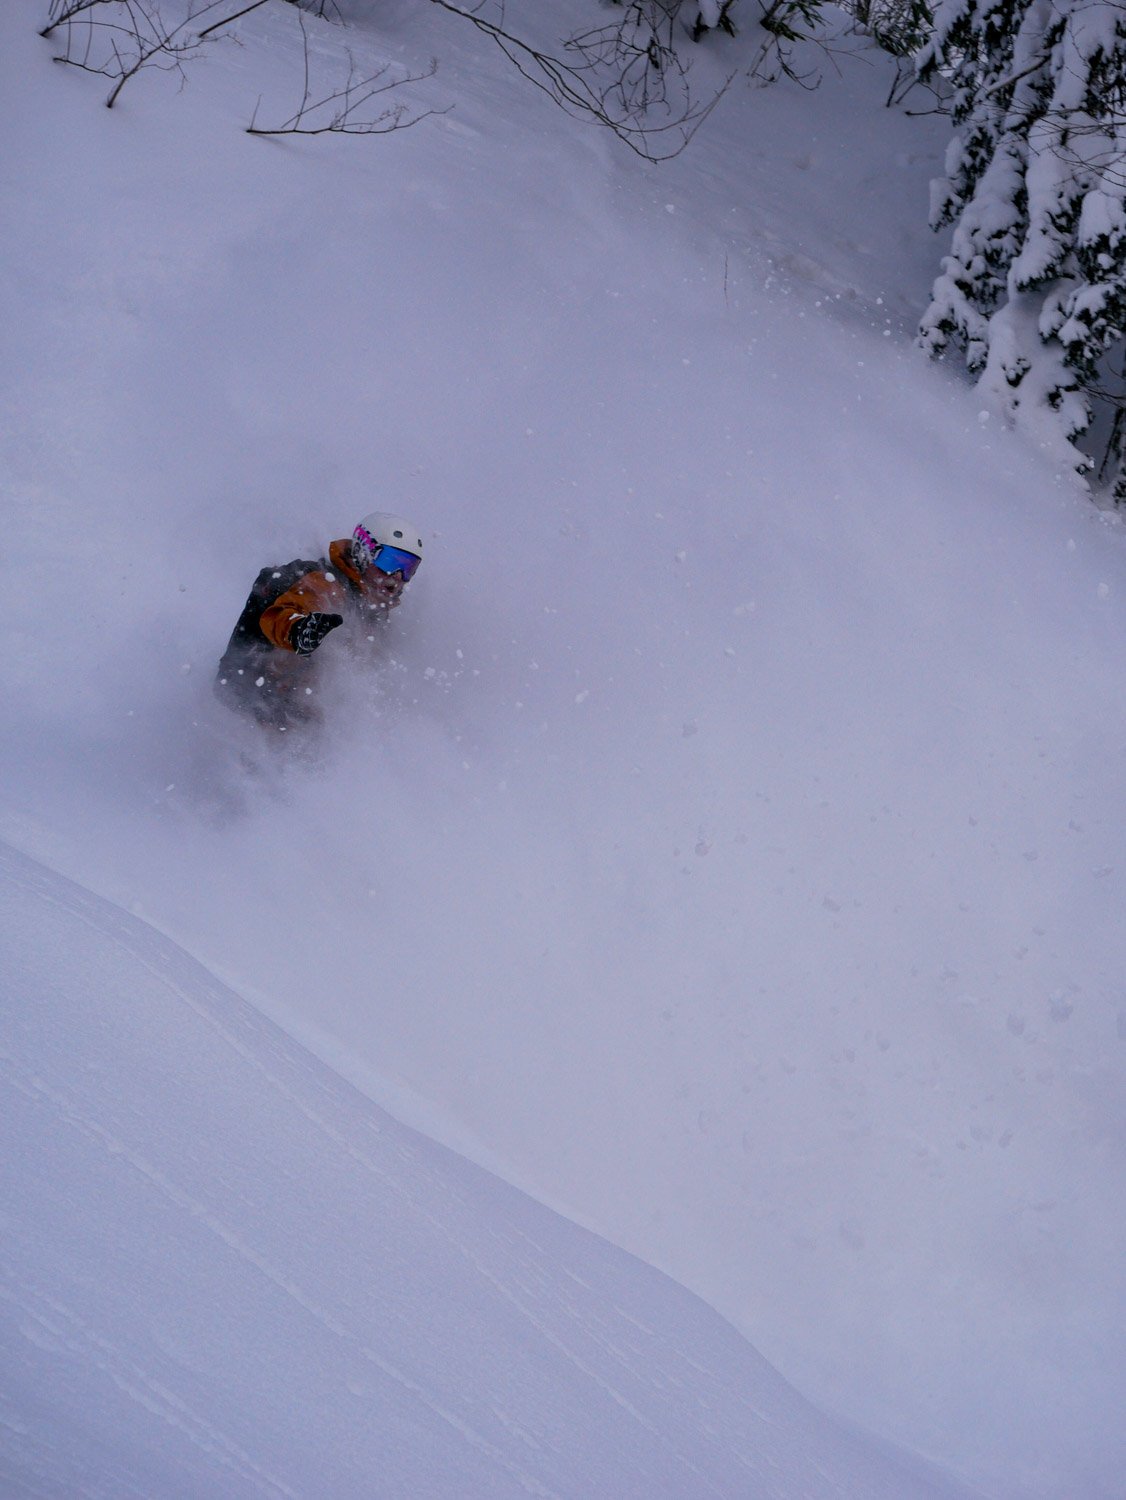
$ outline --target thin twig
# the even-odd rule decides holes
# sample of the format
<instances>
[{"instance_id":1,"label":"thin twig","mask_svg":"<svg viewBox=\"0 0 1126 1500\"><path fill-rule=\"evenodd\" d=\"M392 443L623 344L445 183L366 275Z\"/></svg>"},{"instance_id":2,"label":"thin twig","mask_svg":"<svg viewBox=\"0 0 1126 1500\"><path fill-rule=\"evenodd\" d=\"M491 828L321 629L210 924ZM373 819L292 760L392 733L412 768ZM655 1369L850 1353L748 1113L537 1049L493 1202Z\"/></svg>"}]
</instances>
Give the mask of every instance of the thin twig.
<instances>
[{"instance_id":1,"label":"thin twig","mask_svg":"<svg viewBox=\"0 0 1126 1500\"><path fill-rule=\"evenodd\" d=\"M423 81L437 73L437 62L432 58L428 70L420 75L408 74L380 84L391 65L385 64L369 75L357 79L354 57L348 52L348 74L345 84L317 98L313 97L309 41L304 17L298 12L303 44L303 85L301 101L294 114L277 126L264 127L258 124L259 99L246 133L262 136L290 134L315 135L326 133L361 135L382 134L409 127L432 115L448 112L444 110L426 109L407 119L408 105L395 103L373 116L365 116L364 110L371 100L407 84Z\"/></svg>"},{"instance_id":2,"label":"thin twig","mask_svg":"<svg viewBox=\"0 0 1126 1500\"><path fill-rule=\"evenodd\" d=\"M449 0L432 0L443 9L467 21L492 39L520 74L572 116L589 116L612 131L634 152L648 161L665 161L683 151L735 78L732 72L706 103L697 106L685 90L683 104L673 118L654 123L647 113L655 106L671 109L666 95L647 93L651 79L614 77L601 89L587 77L607 58L600 48L618 28L605 28L573 38L569 45L583 57L583 62L574 66L537 49L472 9L465 9ZM677 143L668 150L660 147L664 136L674 134ZM625 44L626 55L637 61L627 37ZM651 53L648 62L656 67Z\"/></svg>"},{"instance_id":3,"label":"thin twig","mask_svg":"<svg viewBox=\"0 0 1126 1500\"><path fill-rule=\"evenodd\" d=\"M267 3L267 0L252 0L252 3L232 15L214 23L197 34L197 41L202 41L217 30L229 25Z\"/></svg>"}]
</instances>

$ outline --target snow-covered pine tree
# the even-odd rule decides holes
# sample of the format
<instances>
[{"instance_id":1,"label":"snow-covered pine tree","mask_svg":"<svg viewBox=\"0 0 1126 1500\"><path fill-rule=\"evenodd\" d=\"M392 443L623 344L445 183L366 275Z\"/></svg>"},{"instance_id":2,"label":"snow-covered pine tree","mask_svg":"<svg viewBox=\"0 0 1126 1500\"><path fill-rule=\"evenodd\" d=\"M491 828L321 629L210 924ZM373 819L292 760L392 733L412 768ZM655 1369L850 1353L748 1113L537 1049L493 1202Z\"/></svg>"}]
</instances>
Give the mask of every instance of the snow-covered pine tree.
<instances>
[{"instance_id":1,"label":"snow-covered pine tree","mask_svg":"<svg viewBox=\"0 0 1126 1500\"><path fill-rule=\"evenodd\" d=\"M987 397L1058 460L1083 475L1096 461L1074 444L1089 428L1099 399L1120 405L1123 388L1121 357L1126 315L1126 9L1114 0L938 0L933 34L916 61L921 79L948 81L955 129L946 157L946 177L933 183L932 225L955 224L954 237L919 332L922 345L934 355L956 343ZM1126 499L1121 418L1113 424L1102 467L1117 499Z\"/></svg>"}]
</instances>

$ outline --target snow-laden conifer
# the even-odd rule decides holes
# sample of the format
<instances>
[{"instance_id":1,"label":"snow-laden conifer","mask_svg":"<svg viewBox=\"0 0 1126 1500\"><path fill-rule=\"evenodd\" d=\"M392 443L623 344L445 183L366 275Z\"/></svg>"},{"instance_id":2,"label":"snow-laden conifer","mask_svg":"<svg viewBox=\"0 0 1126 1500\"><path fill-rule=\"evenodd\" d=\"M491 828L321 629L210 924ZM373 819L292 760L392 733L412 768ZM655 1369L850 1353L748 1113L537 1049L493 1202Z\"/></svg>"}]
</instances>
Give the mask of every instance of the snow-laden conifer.
<instances>
[{"instance_id":1,"label":"snow-laden conifer","mask_svg":"<svg viewBox=\"0 0 1126 1500\"><path fill-rule=\"evenodd\" d=\"M1120 346L1126 324L1126 11L1114 0L938 0L932 36L918 58L921 78L947 80L956 130L947 151L946 176L933 184L932 225L955 224L953 242L920 329L921 343L934 355L956 343L990 399L1056 457L1083 474L1094 466L1093 458L1074 444L1091 427L1095 401L1121 393ZM1126 496L1117 420L1105 455L1117 498Z\"/></svg>"}]
</instances>

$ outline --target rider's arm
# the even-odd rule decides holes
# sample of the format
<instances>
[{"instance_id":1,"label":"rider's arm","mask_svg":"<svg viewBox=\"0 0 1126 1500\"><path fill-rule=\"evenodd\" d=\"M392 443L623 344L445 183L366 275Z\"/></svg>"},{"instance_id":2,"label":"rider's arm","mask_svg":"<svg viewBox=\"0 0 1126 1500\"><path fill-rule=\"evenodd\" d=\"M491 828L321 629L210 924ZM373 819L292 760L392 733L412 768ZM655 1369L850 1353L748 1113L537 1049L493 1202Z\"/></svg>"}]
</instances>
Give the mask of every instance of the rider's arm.
<instances>
[{"instance_id":1,"label":"rider's arm","mask_svg":"<svg viewBox=\"0 0 1126 1500\"><path fill-rule=\"evenodd\" d=\"M293 651L289 637L294 621L315 612L332 613L344 613L348 596L337 577L318 570L306 574L262 612L259 621L260 628L271 645Z\"/></svg>"}]
</instances>

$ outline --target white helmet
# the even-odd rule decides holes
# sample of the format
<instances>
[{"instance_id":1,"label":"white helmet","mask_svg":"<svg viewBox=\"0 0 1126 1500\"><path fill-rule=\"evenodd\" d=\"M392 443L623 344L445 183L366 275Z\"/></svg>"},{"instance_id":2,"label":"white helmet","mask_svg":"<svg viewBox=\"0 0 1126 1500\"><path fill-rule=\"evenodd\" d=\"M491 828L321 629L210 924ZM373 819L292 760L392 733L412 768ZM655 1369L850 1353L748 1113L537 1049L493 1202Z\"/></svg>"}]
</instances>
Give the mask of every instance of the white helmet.
<instances>
[{"instance_id":1,"label":"white helmet","mask_svg":"<svg viewBox=\"0 0 1126 1500\"><path fill-rule=\"evenodd\" d=\"M405 581L409 581L420 563L423 545L421 537L413 524L401 517L388 513L375 512L365 516L354 530L352 545L353 563L362 571L371 565L387 573L401 572Z\"/></svg>"}]
</instances>

